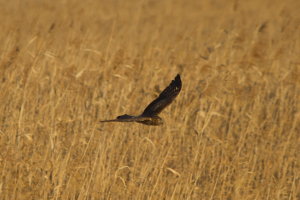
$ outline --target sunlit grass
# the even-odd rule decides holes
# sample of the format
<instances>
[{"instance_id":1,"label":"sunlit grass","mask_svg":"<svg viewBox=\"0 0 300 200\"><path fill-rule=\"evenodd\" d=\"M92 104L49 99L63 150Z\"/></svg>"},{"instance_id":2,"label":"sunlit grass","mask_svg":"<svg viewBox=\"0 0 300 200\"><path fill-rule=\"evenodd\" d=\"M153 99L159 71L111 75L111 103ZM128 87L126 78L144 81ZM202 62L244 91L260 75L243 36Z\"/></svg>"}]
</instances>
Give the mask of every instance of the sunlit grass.
<instances>
[{"instance_id":1,"label":"sunlit grass","mask_svg":"<svg viewBox=\"0 0 300 200\"><path fill-rule=\"evenodd\" d=\"M0 39L0 114L0 196L4 199L294 199L300 198L299 186L300 166L299 112L300 104L300 68L299 2L291 0L285 3L281 1L272 1L245 3L238 1L161 1L109 1L105 2L23 1L16 0L3 3L0 9L1 26ZM99 123L100 120L111 119L123 114L138 115L171 81L179 72L183 84L182 91L176 99L161 115L165 122L163 126L153 127L135 123Z\"/></svg>"}]
</instances>

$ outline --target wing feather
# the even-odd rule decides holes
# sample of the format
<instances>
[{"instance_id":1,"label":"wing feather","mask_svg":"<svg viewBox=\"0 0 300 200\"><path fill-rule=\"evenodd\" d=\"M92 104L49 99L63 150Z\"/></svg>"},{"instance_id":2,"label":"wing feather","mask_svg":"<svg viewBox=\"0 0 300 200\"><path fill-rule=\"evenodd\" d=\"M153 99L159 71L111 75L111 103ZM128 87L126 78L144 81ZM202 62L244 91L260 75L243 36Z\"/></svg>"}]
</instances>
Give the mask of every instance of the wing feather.
<instances>
[{"instance_id":1,"label":"wing feather","mask_svg":"<svg viewBox=\"0 0 300 200\"><path fill-rule=\"evenodd\" d=\"M174 100L178 95L181 90L182 86L182 81L181 83L180 75L178 74L168 87L164 89L164 90L159 96L159 97L152 102L147 106L142 114L142 116L144 115L148 115L150 116L155 114L158 115L164 109L174 101Z\"/></svg>"}]
</instances>

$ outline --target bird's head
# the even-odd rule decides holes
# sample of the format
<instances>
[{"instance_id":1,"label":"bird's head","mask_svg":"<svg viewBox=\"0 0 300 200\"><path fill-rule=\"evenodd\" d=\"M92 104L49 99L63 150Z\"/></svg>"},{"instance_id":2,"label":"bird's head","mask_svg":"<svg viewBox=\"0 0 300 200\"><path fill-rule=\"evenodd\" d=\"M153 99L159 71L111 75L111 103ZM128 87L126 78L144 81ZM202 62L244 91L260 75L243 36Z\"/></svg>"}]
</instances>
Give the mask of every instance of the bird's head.
<instances>
[{"instance_id":1,"label":"bird's head","mask_svg":"<svg viewBox=\"0 0 300 200\"><path fill-rule=\"evenodd\" d=\"M151 126L152 125L159 126L159 125L163 125L164 122L163 119L158 116L154 116L156 117L153 117Z\"/></svg>"}]
</instances>

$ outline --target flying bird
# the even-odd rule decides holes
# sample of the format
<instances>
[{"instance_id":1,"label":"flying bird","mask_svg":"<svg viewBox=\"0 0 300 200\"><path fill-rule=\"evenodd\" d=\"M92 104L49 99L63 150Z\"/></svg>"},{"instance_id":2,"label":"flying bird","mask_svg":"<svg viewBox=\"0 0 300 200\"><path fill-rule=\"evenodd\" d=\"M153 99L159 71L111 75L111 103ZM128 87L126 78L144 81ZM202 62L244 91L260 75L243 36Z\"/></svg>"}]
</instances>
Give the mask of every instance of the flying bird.
<instances>
[{"instance_id":1,"label":"flying bird","mask_svg":"<svg viewBox=\"0 0 300 200\"><path fill-rule=\"evenodd\" d=\"M164 120L157 115L162 112L167 106L171 104L178 95L181 90L182 84L179 73L168 87L164 89L164 90L159 96L159 97L149 104L145 109L141 115L135 116L127 115L127 114L119 116L115 119L111 120L105 120L100 122L134 122L141 123L147 125L151 125L155 126L162 125Z\"/></svg>"}]
</instances>

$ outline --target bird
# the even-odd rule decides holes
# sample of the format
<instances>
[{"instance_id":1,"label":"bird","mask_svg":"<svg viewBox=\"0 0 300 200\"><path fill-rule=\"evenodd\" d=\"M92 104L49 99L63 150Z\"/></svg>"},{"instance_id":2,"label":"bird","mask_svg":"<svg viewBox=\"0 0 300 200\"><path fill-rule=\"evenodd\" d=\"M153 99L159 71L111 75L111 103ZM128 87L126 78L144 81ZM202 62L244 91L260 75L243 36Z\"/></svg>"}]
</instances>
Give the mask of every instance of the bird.
<instances>
[{"instance_id":1,"label":"bird","mask_svg":"<svg viewBox=\"0 0 300 200\"><path fill-rule=\"evenodd\" d=\"M165 108L171 104L181 91L182 85L181 79L179 74L177 74L177 76L172 81L168 87L166 87L160 95L146 107L142 114L137 116L133 116L125 114L117 117L116 119L99 121L102 122L135 122L140 123L146 125L156 126L163 125L164 122L162 118L157 115L162 112Z\"/></svg>"}]
</instances>

